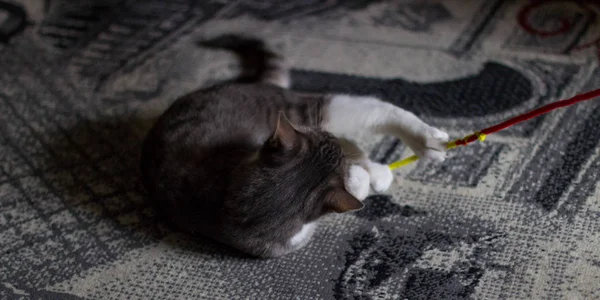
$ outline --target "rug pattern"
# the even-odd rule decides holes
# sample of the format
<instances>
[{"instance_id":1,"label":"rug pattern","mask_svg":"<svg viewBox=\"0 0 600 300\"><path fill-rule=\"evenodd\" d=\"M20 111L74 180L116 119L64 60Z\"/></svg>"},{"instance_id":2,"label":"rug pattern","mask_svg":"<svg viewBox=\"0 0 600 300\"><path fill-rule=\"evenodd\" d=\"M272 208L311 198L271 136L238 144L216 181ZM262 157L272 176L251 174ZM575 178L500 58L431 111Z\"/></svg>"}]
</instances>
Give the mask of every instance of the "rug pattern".
<instances>
[{"instance_id":1,"label":"rug pattern","mask_svg":"<svg viewBox=\"0 0 600 300\"><path fill-rule=\"evenodd\" d=\"M85 0L0 0L0 299L600 299L600 134L600 102L591 102L561 110L490 136L486 142L450 151L448 160L437 164L421 162L397 172L397 179L387 193L370 196L363 211L325 217L313 241L305 249L276 260L252 260L209 241L192 239L168 229L145 203L138 172L139 144L155 118L179 95L233 77L239 70L231 54L199 48L196 41L223 33L247 33L262 37L286 54L292 65L293 90L374 95L415 112L418 116L458 137L550 102L600 87L600 5L593 1L400 1L332 0L291 1ZM387 137L365 137L361 141L376 161L388 163L410 154L398 139Z\"/></svg>"}]
</instances>

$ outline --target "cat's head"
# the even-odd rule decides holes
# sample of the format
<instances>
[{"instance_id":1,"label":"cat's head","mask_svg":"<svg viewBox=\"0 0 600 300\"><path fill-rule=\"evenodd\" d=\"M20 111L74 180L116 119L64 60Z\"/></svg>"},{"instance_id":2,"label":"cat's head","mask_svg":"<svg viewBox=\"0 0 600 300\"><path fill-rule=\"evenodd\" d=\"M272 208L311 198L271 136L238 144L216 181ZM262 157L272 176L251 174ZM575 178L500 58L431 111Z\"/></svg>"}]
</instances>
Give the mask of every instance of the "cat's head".
<instances>
[{"instance_id":1,"label":"cat's head","mask_svg":"<svg viewBox=\"0 0 600 300\"><path fill-rule=\"evenodd\" d=\"M363 207L363 203L347 192L344 186L347 174L348 163L345 157L338 139L329 133L315 129L295 126L280 112L277 125L272 135L264 144L259 154L260 165L271 173L274 187L282 198L294 199L308 219L315 219L328 212L336 212L340 213L359 209Z\"/></svg>"}]
</instances>

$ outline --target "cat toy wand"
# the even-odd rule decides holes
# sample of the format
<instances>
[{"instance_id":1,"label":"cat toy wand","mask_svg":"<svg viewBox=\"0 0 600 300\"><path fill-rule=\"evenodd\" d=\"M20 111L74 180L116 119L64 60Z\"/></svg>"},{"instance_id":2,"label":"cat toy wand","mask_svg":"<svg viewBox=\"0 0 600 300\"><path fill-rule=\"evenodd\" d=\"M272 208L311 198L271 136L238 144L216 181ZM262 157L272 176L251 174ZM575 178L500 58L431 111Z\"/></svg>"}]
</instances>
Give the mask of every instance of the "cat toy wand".
<instances>
[{"instance_id":1,"label":"cat toy wand","mask_svg":"<svg viewBox=\"0 0 600 300\"><path fill-rule=\"evenodd\" d=\"M517 124L550 112L556 109L569 106L581 102L593 99L600 96L600 88L589 92L577 95L571 98L554 102L526 113L515 117L501 123L476 132L459 139L449 142L446 146L447 149L452 149L460 146L464 146L477 140L484 141L487 135L497 132ZM388 165L391 170L406 166L407 165L418 160L418 156L414 155L399 161L397 161Z\"/></svg>"}]
</instances>

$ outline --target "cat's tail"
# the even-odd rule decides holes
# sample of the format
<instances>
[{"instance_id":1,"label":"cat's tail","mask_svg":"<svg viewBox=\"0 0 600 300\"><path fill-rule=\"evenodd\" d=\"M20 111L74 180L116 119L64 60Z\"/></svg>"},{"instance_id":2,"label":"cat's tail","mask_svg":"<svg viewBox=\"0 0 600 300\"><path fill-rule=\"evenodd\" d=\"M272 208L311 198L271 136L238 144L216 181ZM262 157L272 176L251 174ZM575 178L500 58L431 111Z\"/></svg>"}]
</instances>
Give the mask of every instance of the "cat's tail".
<instances>
[{"instance_id":1,"label":"cat's tail","mask_svg":"<svg viewBox=\"0 0 600 300\"><path fill-rule=\"evenodd\" d=\"M241 64L242 70L239 81L248 82L262 82L269 83L284 88L290 88L290 70L284 58L269 47L262 40L255 38L241 35L227 34L208 40L200 42L200 45L207 47L225 49L232 51L238 56Z\"/></svg>"}]
</instances>

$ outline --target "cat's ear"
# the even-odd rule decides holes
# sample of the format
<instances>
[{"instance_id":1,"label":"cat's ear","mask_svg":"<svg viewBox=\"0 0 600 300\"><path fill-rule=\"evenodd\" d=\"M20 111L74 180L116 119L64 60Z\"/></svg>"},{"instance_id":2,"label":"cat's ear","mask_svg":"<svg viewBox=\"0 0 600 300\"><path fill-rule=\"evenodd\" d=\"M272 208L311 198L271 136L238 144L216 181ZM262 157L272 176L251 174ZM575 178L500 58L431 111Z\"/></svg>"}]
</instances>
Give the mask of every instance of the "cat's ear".
<instances>
[{"instance_id":1,"label":"cat's ear","mask_svg":"<svg viewBox=\"0 0 600 300\"><path fill-rule=\"evenodd\" d=\"M334 211L338 213L343 213L349 211L358 210L363 208L364 204L359 200L344 189L340 188L336 188L332 193L329 198L327 204L327 208Z\"/></svg>"},{"instance_id":2,"label":"cat's ear","mask_svg":"<svg viewBox=\"0 0 600 300\"><path fill-rule=\"evenodd\" d=\"M272 146L277 148L282 147L288 149L292 148L295 144L297 138L297 134L296 130L289 120L285 115L283 111L280 111L279 114L276 128L270 142Z\"/></svg>"}]
</instances>

